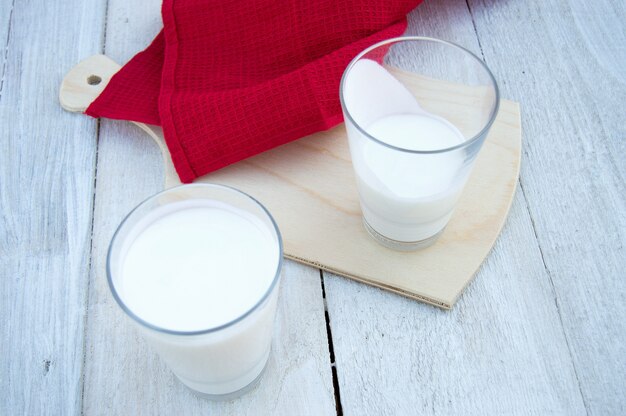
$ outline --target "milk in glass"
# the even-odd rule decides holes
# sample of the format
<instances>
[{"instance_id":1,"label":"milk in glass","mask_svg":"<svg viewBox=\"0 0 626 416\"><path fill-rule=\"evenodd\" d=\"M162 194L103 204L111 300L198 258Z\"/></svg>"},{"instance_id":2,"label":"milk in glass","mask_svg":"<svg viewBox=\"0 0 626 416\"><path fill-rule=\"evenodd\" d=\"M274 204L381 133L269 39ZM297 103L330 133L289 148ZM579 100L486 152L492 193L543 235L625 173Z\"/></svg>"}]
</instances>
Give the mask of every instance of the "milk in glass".
<instances>
[{"instance_id":1,"label":"milk in glass","mask_svg":"<svg viewBox=\"0 0 626 416\"><path fill-rule=\"evenodd\" d=\"M278 243L266 224L252 214L224 203L207 199L183 201L162 206L141 219L125 239L115 285L119 296L131 312L150 325L168 331L197 332L225 328L198 335L181 336L140 326L149 341L181 381L196 391L216 395L232 393L248 385L257 378L266 364L270 349L273 319L277 298L276 289L259 307L253 308L270 289L278 267L280 254Z\"/></svg>"},{"instance_id":2,"label":"milk in glass","mask_svg":"<svg viewBox=\"0 0 626 416\"><path fill-rule=\"evenodd\" d=\"M463 150L443 152L436 154L418 152L435 152L462 144L466 139L456 127L444 118L425 111L410 92L395 78L375 61L364 59L355 64L348 76L344 91L344 99L353 120L346 123L363 216L368 225L385 238L402 242L414 242L427 239L441 232L449 220L463 187L469 166L465 166L465 154ZM376 140L366 137L364 131Z\"/></svg>"}]
</instances>

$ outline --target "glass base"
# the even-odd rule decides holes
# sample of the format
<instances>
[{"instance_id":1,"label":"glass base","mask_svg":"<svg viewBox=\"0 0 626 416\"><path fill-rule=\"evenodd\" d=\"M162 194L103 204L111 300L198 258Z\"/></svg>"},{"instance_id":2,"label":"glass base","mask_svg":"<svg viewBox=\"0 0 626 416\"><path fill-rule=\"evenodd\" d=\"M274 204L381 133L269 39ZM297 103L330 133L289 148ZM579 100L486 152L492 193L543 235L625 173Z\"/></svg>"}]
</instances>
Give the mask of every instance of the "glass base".
<instances>
[{"instance_id":1,"label":"glass base","mask_svg":"<svg viewBox=\"0 0 626 416\"><path fill-rule=\"evenodd\" d=\"M182 380L180 380L183 385L188 389L196 396L203 399L214 401L227 401L236 399L245 394L253 390L257 387L267 368L269 361L269 353L267 358L265 359L265 363L263 367L255 379L241 389L229 393L221 394L216 394L206 393L195 389L190 386Z\"/></svg>"},{"instance_id":2,"label":"glass base","mask_svg":"<svg viewBox=\"0 0 626 416\"><path fill-rule=\"evenodd\" d=\"M187 385L183 382L182 384L190 391L196 396L200 398L212 401L228 401L236 399L245 394L255 389L259 385L260 381L263 376L265 372L267 367L267 362L262 370L256 378L250 383L244 387L236 391L230 393L224 394L214 394L204 393L194 389Z\"/></svg>"},{"instance_id":3,"label":"glass base","mask_svg":"<svg viewBox=\"0 0 626 416\"><path fill-rule=\"evenodd\" d=\"M444 231L445 227L441 230L432 236L422 240L411 242L407 242L390 239L381 234L371 227L367 221L363 217L363 223L366 230L370 236L380 244L390 249L398 251L413 251L423 249L433 245Z\"/></svg>"}]
</instances>

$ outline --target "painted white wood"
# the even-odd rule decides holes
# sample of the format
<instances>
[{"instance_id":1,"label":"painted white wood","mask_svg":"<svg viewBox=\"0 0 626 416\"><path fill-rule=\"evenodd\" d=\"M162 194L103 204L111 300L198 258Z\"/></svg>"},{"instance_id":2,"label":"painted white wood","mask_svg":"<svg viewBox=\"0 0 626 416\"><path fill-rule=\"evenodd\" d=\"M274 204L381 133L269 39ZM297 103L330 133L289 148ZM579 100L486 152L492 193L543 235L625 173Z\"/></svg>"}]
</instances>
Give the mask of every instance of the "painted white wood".
<instances>
[{"instance_id":1,"label":"painted white wood","mask_svg":"<svg viewBox=\"0 0 626 416\"><path fill-rule=\"evenodd\" d=\"M106 250L115 228L129 210L146 197L162 189L163 185L162 159L157 145L142 131L126 122L102 120L99 139L94 224L93 255L88 317L83 412L89 415L131 414L135 415L178 414L192 415L209 414L281 414L323 415L336 413L331 374L319 270L287 261L282 280L273 351L267 370L258 388L237 400L224 403L216 403L196 398L179 382L135 331L111 296L106 281L105 270ZM109 5L105 53L123 63L148 43L159 28L159 1L129 2L114 0Z\"/></svg>"},{"instance_id":2,"label":"painted white wood","mask_svg":"<svg viewBox=\"0 0 626 416\"><path fill-rule=\"evenodd\" d=\"M0 352L0 415L79 414L81 406L84 320L88 279L96 141L96 122L85 118L76 118L58 107L58 86L64 73L82 56L99 52L102 44L102 29L104 24L105 2L2 1L0 5Z\"/></svg>"},{"instance_id":3,"label":"painted white wood","mask_svg":"<svg viewBox=\"0 0 626 416\"><path fill-rule=\"evenodd\" d=\"M545 271L523 194L519 192L501 236L473 282L452 311L444 312L344 280L325 273L325 284L342 408L345 415L461 414L466 415L505 414L510 415L547 414L582 415L585 409L548 275ZM426 1L411 15L409 32L439 37L457 42L480 54L480 50L466 2ZM522 102L522 119L529 110Z\"/></svg>"},{"instance_id":4,"label":"painted white wood","mask_svg":"<svg viewBox=\"0 0 626 416\"><path fill-rule=\"evenodd\" d=\"M486 61L492 67L500 81L504 95L521 102L526 142L521 181L533 220L549 280L554 287L555 297L588 413L592 415L626 415L626 250L626 114L624 107L626 100L626 3L622 1L571 1L553 2L469 1Z\"/></svg>"},{"instance_id":5,"label":"painted white wood","mask_svg":"<svg viewBox=\"0 0 626 416\"><path fill-rule=\"evenodd\" d=\"M6 56L8 52L8 36L12 18L12 12L14 8L14 3L16 3L13 0L9 1L0 2L0 81L2 78Z\"/></svg>"}]
</instances>

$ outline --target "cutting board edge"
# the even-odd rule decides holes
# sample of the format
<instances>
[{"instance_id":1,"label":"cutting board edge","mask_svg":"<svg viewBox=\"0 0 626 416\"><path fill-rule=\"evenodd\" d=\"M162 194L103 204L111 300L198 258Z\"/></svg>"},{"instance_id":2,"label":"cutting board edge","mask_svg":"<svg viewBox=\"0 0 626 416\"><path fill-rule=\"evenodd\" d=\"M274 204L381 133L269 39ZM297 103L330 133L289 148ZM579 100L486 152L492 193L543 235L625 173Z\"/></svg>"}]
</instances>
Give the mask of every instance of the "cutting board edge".
<instances>
[{"instance_id":1,"label":"cutting board edge","mask_svg":"<svg viewBox=\"0 0 626 416\"><path fill-rule=\"evenodd\" d=\"M347 272L329 267L322 264L299 257L284 253L285 258L310 266L315 267L352 280L398 294L411 299L420 301L446 310L451 310L455 302L450 303L443 300L418 293L409 291L395 286L388 285L382 282L351 274Z\"/></svg>"},{"instance_id":2,"label":"cutting board edge","mask_svg":"<svg viewBox=\"0 0 626 416\"><path fill-rule=\"evenodd\" d=\"M518 184L520 179L521 168L522 148L523 143L522 136L521 113L521 108L520 103L515 101L501 98L501 102L506 101L515 107L515 112L517 120L518 131L517 138L519 151L517 155L514 180L515 184L506 208L506 213L503 217L499 225L496 237L487 251L482 260L478 265L470 278L459 289L455 297L451 302L451 307L446 309L451 309L456 303L467 288L475 279L476 275L491 253L502 232L503 229L508 220L513 202L517 193Z\"/></svg>"}]
</instances>

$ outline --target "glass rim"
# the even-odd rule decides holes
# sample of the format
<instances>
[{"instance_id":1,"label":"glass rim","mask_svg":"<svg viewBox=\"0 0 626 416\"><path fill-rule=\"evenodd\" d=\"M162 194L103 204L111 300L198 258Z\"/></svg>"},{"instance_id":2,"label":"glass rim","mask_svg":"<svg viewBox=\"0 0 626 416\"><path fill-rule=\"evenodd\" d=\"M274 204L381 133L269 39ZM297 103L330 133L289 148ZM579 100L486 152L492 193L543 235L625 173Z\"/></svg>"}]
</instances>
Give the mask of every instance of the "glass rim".
<instances>
[{"instance_id":1,"label":"glass rim","mask_svg":"<svg viewBox=\"0 0 626 416\"><path fill-rule=\"evenodd\" d=\"M194 184L185 184L163 190L145 199L132 209L119 224L111 240L107 253L106 266L107 280L109 288L114 298L122 310L132 319L141 325L147 328L158 332L172 335L185 336L201 335L219 332L235 325L243 320L257 310L269 297L273 292L276 287L280 277L283 263L283 245L281 233L275 220L267 208L256 199L250 195L238 189L227 185L211 183L198 183ZM223 324L205 329L190 331L183 331L165 328L151 323L145 320L133 312L121 298L113 282L113 278L111 268L111 262L112 250L117 241L120 231L126 226L129 219L138 209L144 206L151 201L165 194L181 189L182 188L219 188L231 191L239 194L247 198L260 207L270 220L277 237L279 255L276 271L272 281L265 293L259 299L256 303L239 316Z\"/></svg>"},{"instance_id":2,"label":"glass rim","mask_svg":"<svg viewBox=\"0 0 626 416\"><path fill-rule=\"evenodd\" d=\"M346 118L366 137L388 148L411 154L435 154L444 153L467 147L481 139L490 129L498 113L500 104L500 94L497 82L493 74L489 68L476 54L461 46L451 42L435 38L422 36L400 36L381 41L374 44L365 49L352 59L344 71L340 83L340 103ZM358 123L354 119L350 113L345 102L343 91L347 75L355 64L364 56L368 53L382 46L393 43L405 42L407 41L424 41L437 43L452 47L466 53L479 63L487 73L495 90L495 103L490 114L487 122L484 126L478 133L459 144L446 148L431 150L413 150L395 146L382 141L371 135Z\"/></svg>"}]
</instances>

